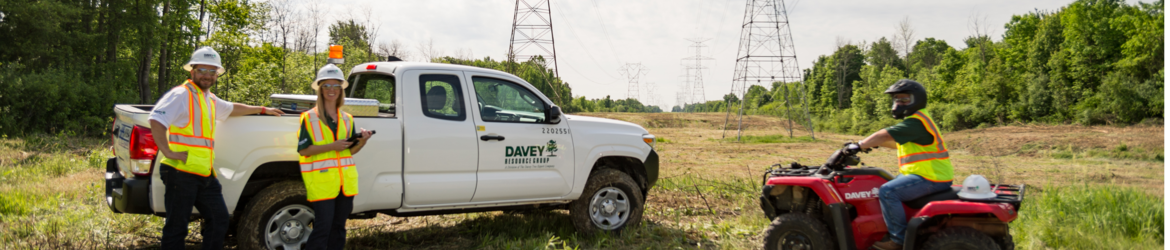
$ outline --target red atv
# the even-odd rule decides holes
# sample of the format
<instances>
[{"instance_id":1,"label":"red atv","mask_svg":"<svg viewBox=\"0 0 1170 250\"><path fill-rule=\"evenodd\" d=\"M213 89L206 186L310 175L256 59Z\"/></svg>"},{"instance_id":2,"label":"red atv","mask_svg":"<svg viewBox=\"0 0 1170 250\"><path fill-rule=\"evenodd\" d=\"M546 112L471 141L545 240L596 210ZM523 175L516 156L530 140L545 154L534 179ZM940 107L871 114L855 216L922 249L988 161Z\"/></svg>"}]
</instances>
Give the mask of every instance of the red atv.
<instances>
[{"instance_id":1,"label":"red atv","mask_svg":"<svg viewBox=\"0 0 1170 250\"><path fill-rule=\"evenodd\" d=\"M856 144L850 143L834 153L823 166L808 166L792 163L786 167L778 164L767 170L763 182L761 207L772 222L765 235L764 249L866 249L886 237L887 231L878 197L879 186L896 177L881 168L857 166L860 162L857 153L870 151L857 148ZM903 203L909 221L904 242L904 249L1014 249L1014 243L1009 232L1009 223L1017 218L1024 192L1024 185L993 185L996 198L976 201L961 200L958 194L960 186L955 186L950 190L935 193Z\"/></svg>"}]
</instances>

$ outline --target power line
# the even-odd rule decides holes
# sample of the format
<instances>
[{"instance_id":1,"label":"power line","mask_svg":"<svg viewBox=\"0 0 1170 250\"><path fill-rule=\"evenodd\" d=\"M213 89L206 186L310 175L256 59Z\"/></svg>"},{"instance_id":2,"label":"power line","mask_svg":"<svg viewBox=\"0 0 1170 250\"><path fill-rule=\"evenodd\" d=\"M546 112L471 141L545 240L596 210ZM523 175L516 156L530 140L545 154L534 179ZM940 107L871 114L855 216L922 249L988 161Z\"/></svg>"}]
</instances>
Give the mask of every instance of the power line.
<instances>
[{"instance_id":1,"label":"power line","mask_svg":"<svg viewBox=\"0 0 1170 250\"><path fill-rule=\"evenodd\" d=\"M604 68L597 61L592 55L594 53L589 53L588 47L583 44L580 39L568 39L574 41L580 45L582 49L585 53L600 70L613 79L619 79L621 78L610 74L608 70L604 70ZM557 15L561 15L559 20L567 25L569 28L570 33L576 34L580 34L575 29L572 24L566 21L567 20L561 13L556 13Z\"/></svg>"}]
</instances>

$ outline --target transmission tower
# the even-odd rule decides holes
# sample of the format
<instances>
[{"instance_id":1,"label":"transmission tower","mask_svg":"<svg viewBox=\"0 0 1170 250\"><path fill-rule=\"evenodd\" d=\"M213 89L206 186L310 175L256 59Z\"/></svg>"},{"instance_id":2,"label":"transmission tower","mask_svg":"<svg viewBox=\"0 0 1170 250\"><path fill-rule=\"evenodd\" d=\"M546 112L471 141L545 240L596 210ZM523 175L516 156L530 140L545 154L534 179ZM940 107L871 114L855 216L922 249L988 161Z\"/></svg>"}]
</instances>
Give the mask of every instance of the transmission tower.
<instances>
[{"instance_id":1,"label":"transmission tower","mask_svg":"<svg viewBox=\"0 0 1170 250\"><path fill-rule=\"evenodd\" d=\"M811 136L813 131L804 95L805 86L801 78L790 29L785 6L782 0L747 0L733 79L731 94L740 97L740 104L738 116L737 142L742 138L744 104L748 101L744 98L749 85L758 85L765 81L769 83L778 81L785 84L790 83L799 83L801 88L801 95L800 100L804 108L805 115L808 120L807 127ZM789 95L785 94L785 102L788 107L789 124L788 129L792 138L792 128L791 107ZM731 108L728 107L724 129L725 138ZM728 99L728 106L732 105Z\"/></svg>"},{"instance_id":2,"label":"transmission tower","mask_svg":"<svg viewBox=\"0 0 1170 250\"><path fill-rule=\"evenodd\" d=\"M639 83L638 85L639 78L647 73L647 68L640 63L627 63L619 69L619 72L628 79L628 89L627 98L634 99L639 99Z\"/></svg>"},{"instance_id":3,"label":"transmission tower","mask_svg":"<svg viewBox=\"0 0 1170 250\"><path fill-rule=\"evenodd\" d=\"M702 70L707 68L701 65L704 60L714 60L710 57L706 57L702 55L702 49L706 47L703 43L711 39L686 39L693 43L689 48L693 48L695 52L695 56L682 59L687 68L688 81L686 81L689 85L688 90L692 93L689 97L693 102L700 103L706 100L705 97ZM695 74L690 74L692 69Z\"/></svg>"},{"instance_id":4,"label":"transmission tower","mask_svg":"<svg viewBox=\"0 0 1170 250\"><path fill-rule=\"evenodd\" d=\"M550 65L556 77L559 77L557 64L551 12L551 3L547 0L539 0L532 4L527 0L517 0L516 4L508 54L508 60L512 62L508 64L508 71L514 73L513 64L525 62L541 56L546 62L546 66Z\"/></svg>"}]
</instances>

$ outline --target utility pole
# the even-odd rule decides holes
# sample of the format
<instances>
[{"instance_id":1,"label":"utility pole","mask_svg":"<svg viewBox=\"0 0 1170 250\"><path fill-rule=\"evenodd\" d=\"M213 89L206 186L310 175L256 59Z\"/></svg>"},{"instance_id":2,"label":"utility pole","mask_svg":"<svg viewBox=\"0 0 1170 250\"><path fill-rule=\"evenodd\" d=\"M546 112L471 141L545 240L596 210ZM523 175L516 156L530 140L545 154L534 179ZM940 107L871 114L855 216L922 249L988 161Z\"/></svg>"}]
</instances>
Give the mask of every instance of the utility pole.
<instances>
[{"instance_id":1,"label":"utility pole","mask_svg":"<svg viewBox=\"0 0 1170 250\"><path fill-rule=\"evenodd\" d=\"M639 99L639 78L647 73L647 68L640 63L627 63L619 69L619 73L626 77L628 81L628 86L627 99Z\"/></svg>"},{"instance_id":2,"label":"utility pole","mask_svg":"<svg viewBox=\"0 0 1170 250\"><path fill-rule=\"evenodd\" d=\"M514 64L525 62L541 56L545 61L545 65L550 65L556 77L560 77L556 60L556 53L551 11L551 3L547 0L537 0L534 5L528 0L516 0L514 18L507 57L508 72L515 73Z\"/></svg>"},{"instance_id":3,"label":"utility pole","mask_svg":"<svg viewBox=\"0 0 1170 250\"><path fill-rule=\"evenodd\" d=\"M805 96L805 85L801 78L801 74L797 60L785 7L782 0L747 0L747 4L742 25L741 36L732 83L731 94L740 97L740 105L738 114L739 126L737 134L737 141L741 140L743 128L742 124L744 104L748 101L745 95L749 86L762 84L762 80L785 83L799 83L801 87L801 95L800 100L805 109L805 115L808 119L807 128L812 136L813 130L811 119L808 115L807 103ZM726 137L727 124L730 120L731 105L730 98L727 103L727 114L725 118L724 137ZM789 117L791 112L790 98L785 94L785 101L788 107ZM792 135L792 126L789 126L790 138Z\"/></svg>"}]
</instances>

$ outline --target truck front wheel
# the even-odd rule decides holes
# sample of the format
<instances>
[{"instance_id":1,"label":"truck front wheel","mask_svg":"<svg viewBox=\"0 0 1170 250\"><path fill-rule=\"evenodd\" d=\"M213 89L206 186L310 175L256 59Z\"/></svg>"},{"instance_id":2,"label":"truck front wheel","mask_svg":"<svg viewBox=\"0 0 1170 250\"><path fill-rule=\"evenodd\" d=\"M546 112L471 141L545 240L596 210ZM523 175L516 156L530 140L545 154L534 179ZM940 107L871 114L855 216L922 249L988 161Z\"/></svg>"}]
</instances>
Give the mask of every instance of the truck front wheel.
<instances>
[{"instance_id":1,"label":"truck front wheel","mask_svg":"<svg viewBox=\"0 0 1170 250\"><path fill-rule=\"evenodd\" d=\"M242 220L239 229L241 249L301 249L306 242L312 230L311 224L314 220L314 213L305 195L306 191L303 183L299 181L284 181L270 186L261 191L250 201L245 209L245 216Z\"/></svg>"},{"instance_id":2,"label":"truck front wheel","mask_svg":"<svg viewBox=\"0 0 1170 250\"><path fill-rule=\"evenodd\" d=\"M579 233L589 235L599 232L612 232L619 233L626 228L640 223L644 208L644 201L641 190L631 177L625 173L612 169L602 169L595 172L589 179L581 196L569 206L572 222Z\"/></svg>"}]
</instances>

